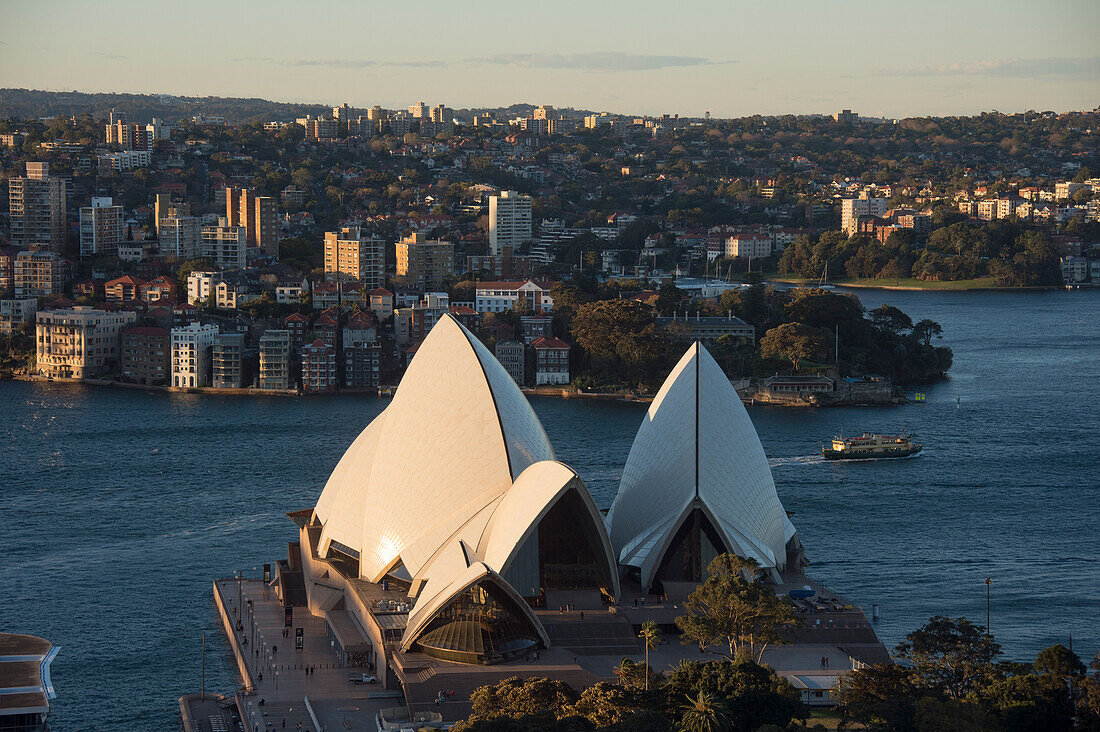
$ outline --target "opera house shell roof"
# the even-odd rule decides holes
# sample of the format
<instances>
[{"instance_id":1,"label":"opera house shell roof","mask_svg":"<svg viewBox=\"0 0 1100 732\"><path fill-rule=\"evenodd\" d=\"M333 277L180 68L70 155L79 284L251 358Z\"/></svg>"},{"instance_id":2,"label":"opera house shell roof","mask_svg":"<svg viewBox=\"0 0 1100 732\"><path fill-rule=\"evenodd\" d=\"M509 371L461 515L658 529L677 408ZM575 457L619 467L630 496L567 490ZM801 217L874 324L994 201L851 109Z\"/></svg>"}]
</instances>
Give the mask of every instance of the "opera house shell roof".
<instances>
[{"instance_id":1,"label":"opera house shell roof","mask_svg":"<svg viewBox=\"0 0 1100 732\"><path fill-rule=\"evenodd\" d=\"M605 525L585 486L573 470L559 462L539 420L511 377L479 340L448 314L443 316L420 346L391 403L357 438L335 468L314 509L313 520L323 525L316 551L322 559L338 555L358 561L358 578L375 583L387 577L409 583L413 603L401 644L402 651L414 647L449 659L485 662L490 644L497 659L539 643L549 645L546 634L526 601L548 587L589 585L618 596L618 574ZM476 637L491 625L496 637Z\"/></svg>"},{"instance_id":2,"label":"opera house shell roof","mask_svg":"<svg viewBox=\"0 0 1100 732\"><path fill-rule=\"evenodd\" d=\"M777 582L786 565L788 548L799 549L796 532L779 499L763 447L742 402L730 382L708 351L697 343L686 352L662 386L645 417L628 456L618 493L607 519L618 564L636 570L642 587L648 590L661 580L698 581L710 558L723 551L755 559Z\"/></svg>"}]
</instances>

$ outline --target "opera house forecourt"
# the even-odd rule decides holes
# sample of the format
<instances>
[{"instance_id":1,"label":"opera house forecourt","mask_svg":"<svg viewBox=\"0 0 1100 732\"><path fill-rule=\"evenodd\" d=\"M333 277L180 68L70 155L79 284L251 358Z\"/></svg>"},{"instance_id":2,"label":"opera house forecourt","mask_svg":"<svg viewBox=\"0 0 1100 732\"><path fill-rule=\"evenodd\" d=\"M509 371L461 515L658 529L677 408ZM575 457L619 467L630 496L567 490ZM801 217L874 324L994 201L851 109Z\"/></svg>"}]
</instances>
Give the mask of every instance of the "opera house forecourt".
<instances>
[{"instance_id":1,"label":"opera house forecourt","mask_svg":"<svg viewBox=\"0 0 1100 732\"><path fill-rule=\"evenodd\" d=\"M559 461L535 412L509 375L484 345L452 317L444 316L424 340L388 407L362 431L337 465L314 507L289 514L300 530L271 582L284 606L324 619L343 665L376 676L383 688L403 691L408 707L430 709L443 688L465 701L474 688L516 675L558 678L580 687L611 678L622 657L642 658L638 629L649 619L675 634L674 620L714 556L727 552L754 559L778 593L832 595L801 573L806 563L797 533L779 499L761 443L733 387L705 348L695 344L685 353L648 409L624 468L620 491L605 518L577 473ZM825 646L848 664L881 658L884 652L862 612L849 606L843 623L805 623L783 652L810 644L815 661ZM701 658L699 649L672 641L651 653L650 662L658 672L684 658Z\"/></svg>"}]
</instances>

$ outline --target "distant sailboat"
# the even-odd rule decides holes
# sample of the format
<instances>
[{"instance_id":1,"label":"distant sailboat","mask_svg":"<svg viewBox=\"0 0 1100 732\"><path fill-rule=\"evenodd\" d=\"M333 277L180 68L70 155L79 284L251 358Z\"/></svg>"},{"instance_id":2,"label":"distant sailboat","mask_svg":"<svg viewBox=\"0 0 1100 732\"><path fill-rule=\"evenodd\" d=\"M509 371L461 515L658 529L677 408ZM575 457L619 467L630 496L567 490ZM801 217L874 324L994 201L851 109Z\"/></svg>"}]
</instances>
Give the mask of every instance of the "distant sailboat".
<instances>
[{"instance_id":1,"label":"distant sailboat","mask_svg":"<svg viewBox=\"0 0 1100 732\"><path fill-rule=\"evenodd\" d=\"M834 289L834 285L828 284L828 261L827 259L817 286L818 289L829 290Z\"/></svg>"}]
</instances>

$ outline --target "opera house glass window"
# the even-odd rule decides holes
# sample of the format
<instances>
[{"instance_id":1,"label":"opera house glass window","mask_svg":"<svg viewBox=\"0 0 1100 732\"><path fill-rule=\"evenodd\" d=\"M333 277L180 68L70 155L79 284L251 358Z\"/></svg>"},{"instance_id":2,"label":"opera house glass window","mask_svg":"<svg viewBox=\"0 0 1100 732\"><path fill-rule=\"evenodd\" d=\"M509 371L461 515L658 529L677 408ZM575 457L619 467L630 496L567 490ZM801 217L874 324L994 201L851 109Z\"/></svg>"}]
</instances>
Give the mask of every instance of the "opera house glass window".
<instances>
[{"instance_id":1,"label":"opera house glass window","mask_svg":"<svg viewBox=\"0 0 1100 732\"><path fill-rule=\"evenodd\" d=\"M417 640L420 649L426 654L440 659L473 664L494 664L520 656L538 646L537 634L529 625L508 596L493 582L483 580L466 589L435 617Z\"/></svg>"},{"instance_id":2,"label":"opera house glass window","mask_svg":"<svg viewBox=\"0 0 1100 732\"><path fill-rule=\"evenodd\" d=\"M699 582L705 579L704 572L713 559L726 551L723 542L702 510L695 509L685 520L675 535L663 559L658 575L658 580L674 582Z\"/></svg>"}]
</instances>

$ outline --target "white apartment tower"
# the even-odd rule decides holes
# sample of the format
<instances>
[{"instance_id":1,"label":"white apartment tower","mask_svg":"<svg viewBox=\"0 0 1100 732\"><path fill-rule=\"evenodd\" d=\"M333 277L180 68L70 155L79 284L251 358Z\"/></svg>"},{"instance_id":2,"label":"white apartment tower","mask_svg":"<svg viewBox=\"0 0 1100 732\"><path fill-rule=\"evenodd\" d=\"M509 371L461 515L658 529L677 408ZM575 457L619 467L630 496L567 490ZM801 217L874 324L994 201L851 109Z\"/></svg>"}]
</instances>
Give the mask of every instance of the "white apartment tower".
<instances>
[{"instance_id":1,"label":"white apartment tower","mask_svg":"<svg viewBox=\"0 0 1100 732\"><path fill-rule=\"evenodd\" d=\"M230 225L227 218L221 217L217 226L203 226L201 232L201 254L221 269L241 269L245 267L247 262L247 236L245 227Z\"/></svg>"},{"instance_id":2,"label":"white apartment tower","mask_svg":"<svg viewBox=\"0 0 1100 732\"><path fill-rule=\"evenodd\" d=\"M203 325L198 323L192 323L184 327L176 327L171 330L172 360L171 385L175 387L194 387L209 386L211 379L212 349L219 332L218 326L214 324Z\"/></svg>"},{"instance_id":3,"label":"white apartment tower","mask_svg":"<svg viewBox=\"0 0 1100 732\"><path fill-rule=\"evenodd\" d=\"M497 195L491 196L489 203L489 242L490 254L500 256L504 247L511 247L512 251L517 251L522 244L532 240L532 198L515 191L506 190Z\"/></svg>"},{"instance_id":4,"label":"white apartment tower","mask_svg":"<svg viewBox=\"0 0 1100 732\"><path fill-rule=\"evenodd\" d=\"M115 256L124 239L123 206L113 205L113 199L109 197L92 197L90 206L80 208L80 255L82 259L100 255Z\"/></svg>"}]
</instances>

